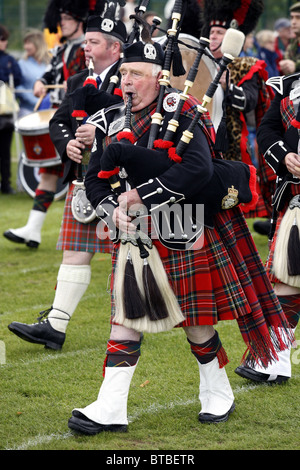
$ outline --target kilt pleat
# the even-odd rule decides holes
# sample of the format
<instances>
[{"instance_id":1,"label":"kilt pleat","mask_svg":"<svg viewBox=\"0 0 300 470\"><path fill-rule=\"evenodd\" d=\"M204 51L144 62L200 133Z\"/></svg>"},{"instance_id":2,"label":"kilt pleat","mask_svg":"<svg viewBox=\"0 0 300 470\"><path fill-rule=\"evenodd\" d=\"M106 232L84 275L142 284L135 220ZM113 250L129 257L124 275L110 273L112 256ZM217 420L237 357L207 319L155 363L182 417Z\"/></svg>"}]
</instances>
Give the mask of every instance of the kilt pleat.
<instances>
[{"instance_id":1,"label":"kilt pleat","mask_svg":"<svg viewBox=\"0 0 300 470\"><path fill-rule=\"evenodd\" d=\"M237 320L242 337L255 358L260 357L263 364L267 364L277 357L276 351L286 348L278 331L278 327L287 328L286 320L279 302L274 292L245 220L239 208L234 208L217 215L215 229L204 229L204 241L202 249L181 251L167 250L167 256L161 259L185 319L178 327L201 325L214 325L223 320ZM111 320L113 324L115 309L113 294L113 282L117 259L117 245L112 251L112 312Z\"/></svg>"}]
</instances>

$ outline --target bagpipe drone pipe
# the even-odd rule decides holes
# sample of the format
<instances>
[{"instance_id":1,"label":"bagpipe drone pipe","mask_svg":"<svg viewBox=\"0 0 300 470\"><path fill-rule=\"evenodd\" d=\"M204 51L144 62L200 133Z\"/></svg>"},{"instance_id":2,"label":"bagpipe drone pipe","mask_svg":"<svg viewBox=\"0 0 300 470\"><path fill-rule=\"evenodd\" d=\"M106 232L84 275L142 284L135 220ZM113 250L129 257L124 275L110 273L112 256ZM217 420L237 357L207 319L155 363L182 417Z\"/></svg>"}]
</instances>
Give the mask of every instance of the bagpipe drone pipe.
<instances>
[{"instance_id":1,"label":"bagpipe drone pipe","mask_svg":"<svg viewBox=\"0 0 300 470\"><path fill-rule=\"evenodd\" d=\"M202 104L188 96L188 91L196 77L196 66L191 72L186 79L184 92L178 94L179 100L174 114L166 112L164 118L167 123L167 129L162 140L157 138L156 114L161 115L160 101L158 98L157 107L152 119L149 140L153 141L153 148L146 148L133 145L128 152L127 142L135 143L130 131L120 133L117 137L118 142L111 143L104 152L101 158L101 168L100 177L117 179L119 168L124 168L131 186L136 187L144 183L150 178L155 178L162 174L175 164L180 164L183 160L185 151L193 137L194 128L198 125L200 117L206 112L205 104L212 99L221 76L228 64L240 51L242 40L240 31L230 29L226 33L222 47L224 55L220 65L220 71L209 87L203 98ZM212 228L214 225L213 216L221 210L228 209L238 204L243 204L243 211L251 210L257 202L257 195L255 189L256 171L254 167L241 162L223 160L220 155L216 153L217 158L213 159L213 176L206 186L200 189L199 193L193 196L192 203L205 204L205 225ZM174 140L179 124L179 119L185 105L192 103L194 115L189 127L183 132L178 144L174 147ZM199 50L199 55L196 59L198 64L205 45L204 38ZM165 79L162 86L165 87ZM168 201L172 205L172 200Z\"/></svg>"}]
</instances>

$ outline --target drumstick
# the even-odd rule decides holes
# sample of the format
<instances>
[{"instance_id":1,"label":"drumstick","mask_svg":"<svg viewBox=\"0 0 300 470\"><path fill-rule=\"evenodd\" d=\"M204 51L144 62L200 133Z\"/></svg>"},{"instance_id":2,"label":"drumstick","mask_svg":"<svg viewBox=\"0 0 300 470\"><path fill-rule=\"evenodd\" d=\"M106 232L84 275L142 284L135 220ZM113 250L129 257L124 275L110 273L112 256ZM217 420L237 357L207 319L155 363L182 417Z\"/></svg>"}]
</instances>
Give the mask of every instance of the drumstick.
<instances>
[{"instance_id":1,"label":"drumstick","mask_svg":"<svg viewBox=\"0 0 300 470\"><path fill-rule=\"evenodd\" d=\"M45 88L48 89L60 89L64 88L64 85L62 84L59 84L55 85L45 85ZM38 101L35 106L33 112L37 111L39 107L40 106L42 101L45 96L45 94L44 94L40 96Z\"/></svg>"},{"instance_id":2,"label":"drumstick","mask_svg":"<svg viewBox=\"0 0 300 470\"><path fill-rule=\"evenodd\" d=\"M61 89L65 87L63 84L55 84L53 85L45 85L45 88L48 89L52 89L59 88Z\"/></svg>"},{"instance_id":3,"label":"drumstick","mask_svg":"<svg viewBox=\"0 0 300 470\"><path fill-rule=\"evenodd\" d=\"M28 89L14 88L11 90L15 93L33 93L33 89ZM64 88L64 85L62 84L57 84L55 85L44 85L46 89L57 88Z\"/></svg>"},{"instance_id":4,"label":"drumstick","mask_svg":"<svg viewBox=\"0 0 300 470\"><path fill-rule=\"evenodd\" d=\"M38 100L35 106L34 107L33 111L36 112L40 106L43 99L45 95L41 95Z\"/></svg>"}]
</instances>

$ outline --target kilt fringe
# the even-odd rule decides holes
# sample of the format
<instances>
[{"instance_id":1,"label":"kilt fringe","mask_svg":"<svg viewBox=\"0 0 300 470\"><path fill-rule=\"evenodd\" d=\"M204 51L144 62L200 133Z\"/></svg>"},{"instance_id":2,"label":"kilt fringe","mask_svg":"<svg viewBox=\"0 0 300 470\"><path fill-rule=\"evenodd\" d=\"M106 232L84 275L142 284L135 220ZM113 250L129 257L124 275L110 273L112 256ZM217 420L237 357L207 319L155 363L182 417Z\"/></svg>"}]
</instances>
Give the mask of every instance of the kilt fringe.
<instances>
[{"instance_id":1,"label":"kilt fringe","mask_svg":"<svg viewBox=\"0 0 300 470\"><path fill-rule=\"evenodd\" d=\"M229 360L226 352L223 346L218 350L218 351L216 356L218 360L219 364L219 368L222 368L226 366L229 362Z\"/></svg>"},{"instance_id":2,"label":"kilt fringe","mask_svg":"<svg viewBox=\"0 0 300 470\"><path fill-rule=\"evenodd\" d=\"M278 360L278 356L277 353L286 349L294 342L294 337L292 332L290 332L288 323L282 320L278 326L274 326L265 329L267 330L264 334L263 329L245 332L243 320L239 319L237 321L244 340L247 346L247 348L241 360L241 364L243 364L247 358L247 365L253 367L257 364L265 368L273 362Z\"/></svg>"}]
</instances>

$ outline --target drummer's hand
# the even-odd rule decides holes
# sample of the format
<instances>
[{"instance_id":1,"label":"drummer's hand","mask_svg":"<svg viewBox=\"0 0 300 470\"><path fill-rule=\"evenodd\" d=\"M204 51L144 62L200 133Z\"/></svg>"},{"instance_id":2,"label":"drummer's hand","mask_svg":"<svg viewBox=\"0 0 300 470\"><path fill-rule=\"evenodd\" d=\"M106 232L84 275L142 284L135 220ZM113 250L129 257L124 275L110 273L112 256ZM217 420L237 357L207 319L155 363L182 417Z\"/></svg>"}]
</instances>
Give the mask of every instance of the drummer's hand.
<instances>
[{"instance_id":1,"label":"drummer's hand","mask_svg":"<svg viewBox=\"0 0 300 470\"><path fill-rule=\"evenodd\" d=\"M83 124L77 128L75 135L76 138L83 143L88 146L92 145L95 137L95 133L96 127L90 124Z\"/></svg>"},{"instance_id":2,"label":"drummer's hand","mask_svg":"<svg viewBox=\"0 0 300 470\"><path fill-rule=\"evenodd\" d=\"M284 160L284 162L289 172L293 174L295 176L299 178L300 176L300 155L299 155L295 153L291 152L287 154Z\"/></svg>"},{"instance_id":3,"label":"drummer's hand","mask_svg":"<svg viewBox=\"0 0 300 470\"><path fill-rule=\"evenodd\" d=\"M220 78L219 82L223 90L226 90L227 84L226 77L227 71L224 71ZM229 84L230 82L230 71L229 73Z\"/></svg>"},{"instance_id":4,"label":"drummer's hand","mask_svg":"<svg viewBox=\"0 0 300 470\"><path fill-rule=\"evenodd\" d=\"M85 144L84 144L79 141L75 139L73 139L68 142L66 149L66 152L69 158L77 163L81 163L82 157L81 151L85 149Z\"/></svg>"},{"instance_id":5,"label":"drummer's hand","mask_svg":"<svg viewBox=\"0 0 300 470\"><path fill-rule=\"evenodd\" d=\"M133 235L136 231L136 227L135 225L131 223L132 218L127 215L127 204L125 200L124 200L122 201L121 201L118 207L114 210L113 215L113 222L115 223L116 227L120 229L122 231L128 233L133 233Z\"/></svg>"},{"instance_id":6,"label":"drummer's hand","mask_svg":"<svg viewBox=\"0 0 300 470\"><path fill-rule=\"evenodd\" d=\"M33 92L34 96L39 97L44 96L47 94L47 90L44 84L44 83L39 80L38 80L34 83Z\"/></svg>"}]
</instances>

